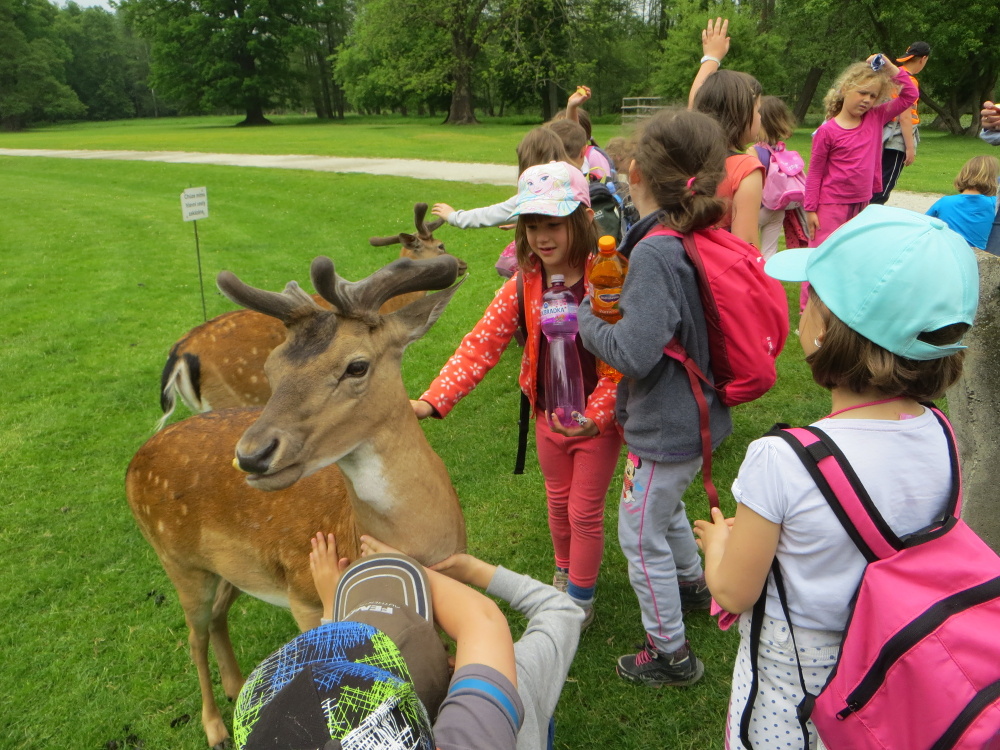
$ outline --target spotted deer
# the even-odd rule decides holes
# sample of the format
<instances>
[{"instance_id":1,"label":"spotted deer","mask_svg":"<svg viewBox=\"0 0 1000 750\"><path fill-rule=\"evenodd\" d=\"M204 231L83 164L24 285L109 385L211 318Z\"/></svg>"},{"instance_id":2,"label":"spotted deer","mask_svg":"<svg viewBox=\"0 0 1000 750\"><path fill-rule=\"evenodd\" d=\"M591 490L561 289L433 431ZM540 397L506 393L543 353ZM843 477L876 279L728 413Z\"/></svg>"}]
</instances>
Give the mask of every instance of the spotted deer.
<instances>
[{"instance_id":1,"label":"spotted deer","mask_svg":"<svg viewBox=\"0 0 1000 750\"><path fill-rule=\"evenodd\" d=\"M240 406L258 406L266 403L272 392L262 368L271 351L285 339L285 328L278 319L248 309L222 314L192 329L173 345L161 375L160 403L163 414L156 428L161 429L175 410L178 395L188 409L195 413ZM414 222L417 232L370 238L369 243L376 247L401 244L400 257L415 259L431 258L446 254L444 243L432 235L443 223L442 218L426 224L427 203L416 203L414 209ZM386 313L399 309L426 292L418 290L387 300L381 312ZM314 302L322 306L328 306L320 295L313 295ZM459 260L459 273L465 273L465 263Z\"/></svg>"},{"instance_id":2,"label":"spotted deer","mask_svg":"<svg viewBox=\"0 0 1000 750\"><path fill-rule=\"evenodd\" d=\"M340 554L353 560L359 553L358 534L369 533L429 565L465 548L465 523L445 466L427 441L409 403L400 370L403 351L435 322L457 289L458 260L448 255L430 260L398 259L360 282L350 283L337 276L329 258L317 258L310 269L314 286L332 309L321 307L293 281L280 294L249 287L227 271L219 275L218 286L231 301L283 322L288 337L270 353L264 367L274 392L264 408L237 408L191 416L155 434L133 457L126 474L126 494L131 511L175 587L189 627L190 652L198 673L202 698L202 721L210 747L229 747L230 737L214 698L207 656L211 642L226 695L234 699L244 682L228 634L227 611L241 591L268 602L289 607L300 629L318 626L322 608L311 578L308 560L311 536L320 530L334 532ZM387 299L401 294L442 288L386 315L378 310Z\"/></svg>"}]
</instances>

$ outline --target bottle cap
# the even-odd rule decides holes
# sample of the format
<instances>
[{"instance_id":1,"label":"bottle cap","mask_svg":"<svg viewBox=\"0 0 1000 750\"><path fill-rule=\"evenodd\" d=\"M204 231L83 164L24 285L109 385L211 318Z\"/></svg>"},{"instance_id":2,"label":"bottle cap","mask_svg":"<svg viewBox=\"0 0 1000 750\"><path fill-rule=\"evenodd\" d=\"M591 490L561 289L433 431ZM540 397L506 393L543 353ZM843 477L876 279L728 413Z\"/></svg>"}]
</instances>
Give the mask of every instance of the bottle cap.
<instances>
[{"instance_id":1,"label":"bottle cap","mask_svg":"<svg viewBox=\"0 0 1000 750\"><path fill-rule=\"evenodd\" d=\"M604 235L598 239L598 249L601 254L612 254L616 249L616 242L613 236L609 235Z\"/></svg>"},{"instance_id":2,"label":"bottle cap","mask_svg":"<svg viewBox=\"0 0 1000 750\"><path fill-rule=\"evenodd\" d=\"M552 285L564 283L565 278L563 274L553 274L551 277L551 281Z\"/></svg>"}]
</instances>

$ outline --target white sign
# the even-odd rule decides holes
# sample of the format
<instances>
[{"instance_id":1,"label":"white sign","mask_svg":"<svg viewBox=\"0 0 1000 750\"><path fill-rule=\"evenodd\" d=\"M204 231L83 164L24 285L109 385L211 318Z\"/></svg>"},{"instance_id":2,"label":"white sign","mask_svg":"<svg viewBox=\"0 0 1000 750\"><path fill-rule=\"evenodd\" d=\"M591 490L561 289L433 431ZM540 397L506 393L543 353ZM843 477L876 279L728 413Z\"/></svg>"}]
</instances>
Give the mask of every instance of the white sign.
<instances>
[{"instance_id":1,"label":"white sign","mask_svg":"<svg viewBox=\"0 0 1000 750\"><path fill-rule=\"evenodd\" d=\"M209 214L208 210L207 193L207 187L197 187L187 189L181 193L181 202L183 221L189 221L207 218Z\"/></svg>"}]
</instances>

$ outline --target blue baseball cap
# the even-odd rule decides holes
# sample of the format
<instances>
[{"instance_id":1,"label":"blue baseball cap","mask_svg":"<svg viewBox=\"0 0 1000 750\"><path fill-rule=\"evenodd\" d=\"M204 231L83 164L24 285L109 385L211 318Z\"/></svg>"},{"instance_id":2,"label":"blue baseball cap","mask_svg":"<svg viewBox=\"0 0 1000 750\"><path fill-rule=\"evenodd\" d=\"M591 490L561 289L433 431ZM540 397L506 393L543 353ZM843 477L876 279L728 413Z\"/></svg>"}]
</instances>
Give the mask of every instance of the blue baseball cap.
<instances>
[{"instance_id":1,"label":"blue baseball cap","mask_svg":"<svg viewBox=\"0 0 1000 750\"><path fill-rule=\"evenodd\" d=\"M974 250L942 220L903 209L873 204L831 234L819 247L786 250L769 259L764 270L771 276L783 281L808 281L829 310L855 332L899 356L914 360L931 360L948 356L966 348L958 343L938 347L917 339L921 334L960 322L972 325L978 305L980 276Z\"/></svg>"}]
</instances>

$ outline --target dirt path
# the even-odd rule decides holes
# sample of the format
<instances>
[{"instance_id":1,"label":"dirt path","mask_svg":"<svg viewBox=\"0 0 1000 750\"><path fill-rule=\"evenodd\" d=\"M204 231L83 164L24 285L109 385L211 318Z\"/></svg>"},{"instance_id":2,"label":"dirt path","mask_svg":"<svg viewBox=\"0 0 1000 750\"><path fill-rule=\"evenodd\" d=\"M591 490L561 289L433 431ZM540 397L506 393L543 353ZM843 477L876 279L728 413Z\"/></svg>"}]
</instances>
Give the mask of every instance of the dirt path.
<instances>
[{"instance_id":1,"label":"dirt path","mask_svg":"<svg viewBox=\"0 0 1000 750\"><path fill-rule=\"evenodd\" d=\"M510 165L398 159L350 158L307 155L269 155L208 153L165 151L6 149L0 147L0 156L43 157L138 161L310 170L344 173L358 173L486 184L514 186L516 182L514 174L516 168ZM916 193L896 190L892 194L888 204L924 213L941 195L929 193Z\"/></svg>"}]
</instances>

